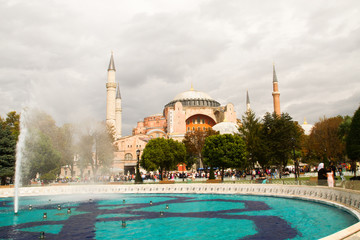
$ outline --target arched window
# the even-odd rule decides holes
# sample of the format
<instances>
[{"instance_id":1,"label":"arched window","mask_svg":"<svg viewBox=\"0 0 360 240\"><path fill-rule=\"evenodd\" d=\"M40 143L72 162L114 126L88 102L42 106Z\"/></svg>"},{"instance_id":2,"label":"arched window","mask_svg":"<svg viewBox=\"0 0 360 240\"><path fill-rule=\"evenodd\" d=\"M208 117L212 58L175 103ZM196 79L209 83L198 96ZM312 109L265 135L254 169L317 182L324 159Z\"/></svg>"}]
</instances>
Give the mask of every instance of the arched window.
<instances>
[{"instance_id":1,"label":"arched window","mask_svg":"<svg viewBox=\"0 0 360 240\"><path fill-rule=\"evenodd\" d=\"M132 160L133 158L132 159L132 154L128 153L126 154L125 155L125 160Z\"/></svg>"}]
</instances>

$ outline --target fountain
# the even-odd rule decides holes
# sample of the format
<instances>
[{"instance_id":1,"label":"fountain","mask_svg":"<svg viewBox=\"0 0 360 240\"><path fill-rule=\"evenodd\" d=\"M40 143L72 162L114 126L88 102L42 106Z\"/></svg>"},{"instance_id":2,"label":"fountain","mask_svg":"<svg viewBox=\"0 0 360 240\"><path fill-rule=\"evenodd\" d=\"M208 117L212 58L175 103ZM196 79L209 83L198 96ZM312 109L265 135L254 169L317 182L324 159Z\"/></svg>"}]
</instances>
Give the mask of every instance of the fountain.
<instances>
[{"instance_id":1,"label":"fountain","mask_svg":"<svg viewBox=\"0 0 360 240\"><path fill-rule=\"evenodd\" d=\"M27 134L26 121L26 109L25 107L21 113L20 120L20 133L18 141L16 148L16 160L15 173L15 177L14 192L15 190L14 197L14 213L16 214L18 213L19 203L19 189L21 185L21 178L22 166L24 158L24 152L25 142Z\"/></svg>"}]
</instances>

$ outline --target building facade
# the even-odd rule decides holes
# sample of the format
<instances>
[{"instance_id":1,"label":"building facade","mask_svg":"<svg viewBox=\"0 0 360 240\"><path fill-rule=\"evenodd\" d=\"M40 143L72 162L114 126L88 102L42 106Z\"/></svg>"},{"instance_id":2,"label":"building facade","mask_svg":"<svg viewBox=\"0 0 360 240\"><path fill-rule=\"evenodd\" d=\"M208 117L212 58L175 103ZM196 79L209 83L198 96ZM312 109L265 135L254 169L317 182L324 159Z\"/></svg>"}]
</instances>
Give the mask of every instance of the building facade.
<instances>
[{"instance_id":1,"label":"building facade","mask_svg":"<svg viewBox=\"0 0 360 240\"><path fill-rule=\"evenodd\" d=\"M177 94L174 99L164 106L163 116L166 118L166 126L168 137L181 141L188 131L201 130L206 130L221 122L225 121L236 123L237 121L237 116L232 103L228 103L227 105L223 106L204 92L198 91L191 87L191 90Z\"/></svg>"}]
</instances>

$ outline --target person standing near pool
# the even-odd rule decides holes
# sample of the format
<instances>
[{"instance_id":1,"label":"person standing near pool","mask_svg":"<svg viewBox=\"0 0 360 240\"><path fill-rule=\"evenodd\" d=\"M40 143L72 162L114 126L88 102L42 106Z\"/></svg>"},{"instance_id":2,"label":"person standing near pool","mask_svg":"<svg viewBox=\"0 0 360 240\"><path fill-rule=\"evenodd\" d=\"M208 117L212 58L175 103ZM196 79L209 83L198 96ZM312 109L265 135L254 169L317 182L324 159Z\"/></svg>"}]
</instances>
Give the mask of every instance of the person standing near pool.
<instances>
[{"instance_id":1,"label":"person standing near pool","mask_svg":"<svg viewBox=\"0 0 360 240\"><path fill-rule=\"evenodd\" d=\"M331 167L328 167L327 178L328 186L330 187L334 187L334 172L333 172Z\"/></svg>"},{"instance_id":2,"label":"person standing near pool","mask_svg":"<svg viewBox=\"0 0 360 240\"><path fill-rule=\"evenodd\" d=\"M324 167L324 163L320 163L318 166L318 185L326 185L327 176L326 171Z\"/></svg>"}]
</instances>

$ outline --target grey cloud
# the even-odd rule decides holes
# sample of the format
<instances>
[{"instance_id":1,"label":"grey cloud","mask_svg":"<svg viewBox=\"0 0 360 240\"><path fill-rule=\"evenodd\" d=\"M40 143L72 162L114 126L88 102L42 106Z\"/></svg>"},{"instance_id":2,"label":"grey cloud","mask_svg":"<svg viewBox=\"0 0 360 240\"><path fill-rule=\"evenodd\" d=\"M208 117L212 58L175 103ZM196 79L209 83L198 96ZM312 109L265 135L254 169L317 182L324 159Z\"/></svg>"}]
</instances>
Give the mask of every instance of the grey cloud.
<instances>
[{"instance_id":1,"label":"grey cloud","mask_svg":"<svg viewBox=\"0 0 360 240\"><path fill-rule=\"evenodd\" d=\"M0 25L0 116L12 110L20 111L22 106L30 102L51 114L59 124L86 119L105 120L106 91L105 87L110 51L114 51L117 79L120 83L123 105L123 133L129 134L138 121L151 114L162 113L164 105L180 92L188 90L193 82L195 89L206 92L223 104L234 102L239 119L245 110L245 95L248 88L252 107L260 118L266 111L272 111L272 61L275 61L279 81L281 109L289 113L300 123L306 116L309 123L315 123L321 116L352 115L359 104L360 86L358 79L360 69L358 65L360 54L358 46L360 31L357 0L343 1L328 0L310 1L219 1L182 2L177 9L167 2L145 1L138 3L131 1L109 1L105 4L97 1L88 1L86 8L81 2L31 1L7 1L0 2L0 14L4 20Z\"/></svg>"}]
</instances>

